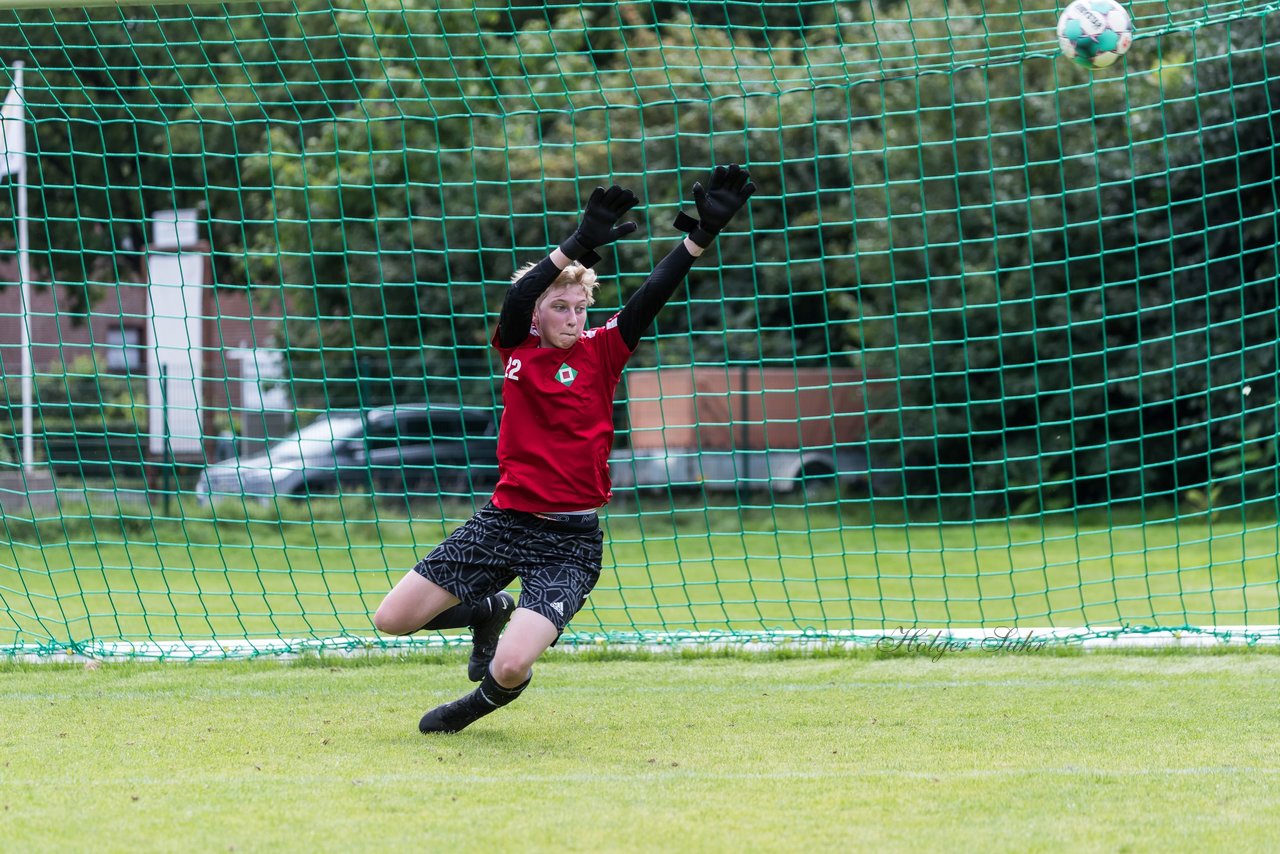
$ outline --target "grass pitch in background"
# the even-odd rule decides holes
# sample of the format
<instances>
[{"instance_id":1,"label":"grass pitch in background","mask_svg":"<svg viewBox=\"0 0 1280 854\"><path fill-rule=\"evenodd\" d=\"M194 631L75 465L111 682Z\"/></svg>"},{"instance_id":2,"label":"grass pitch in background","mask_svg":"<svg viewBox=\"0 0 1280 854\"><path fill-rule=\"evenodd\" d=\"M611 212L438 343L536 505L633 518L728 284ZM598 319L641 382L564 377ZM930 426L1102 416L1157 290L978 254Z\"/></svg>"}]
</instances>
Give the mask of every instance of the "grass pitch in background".
<instances>
[{"instance_id":1,"label":"grass pitch in background","mask_svg":"<svg viewBox=\"0 0 1280 854\"><path fill-rule=\"evenodd\" d=\"M937 660L865 655L822 658L658 656L645 660L586 660L560 654L539 665L532 689L519 702L456 736L423 737L415 731L420 712L467 689L462 655L385 661L374 666L294 666L275 663L107 666L98 671L53 666L0 668L0 836L8 850L203 851L569 850L760 851L856 849L1064 850L1262 849L1280 835L1280 807L1273 793L1280 766L1274 698L1280 686L1280 655L1253 652L1236 654L945 655Z\"/></svg>"},{"instance_id":2,"label":"grass pitch in background","mask_svg":"<svg viewBox=\"0 0 1280 854\"><path fill-rule=\"evenodd\" d=\"M1103 517L1090 526L1073 517L1057 523L867 524L838 507L803 507L744 512L735 508L608 518L604 570L600 583L570 629L585 633L863 629L891 631L901 627L1277 625L1280 621L1276 555L1279 527L1272 521ZM216 523L197 516L159 526L144 517L136 531L117 516L89 516L75 529L14 528L29 536L0 545L0 648L11 643L45 643L56 650L95 640L195 640L209 638L375 636L370 616L392 585L457 524L371 515L349 525L347 516Z\"/></svg>"}]
</instances>

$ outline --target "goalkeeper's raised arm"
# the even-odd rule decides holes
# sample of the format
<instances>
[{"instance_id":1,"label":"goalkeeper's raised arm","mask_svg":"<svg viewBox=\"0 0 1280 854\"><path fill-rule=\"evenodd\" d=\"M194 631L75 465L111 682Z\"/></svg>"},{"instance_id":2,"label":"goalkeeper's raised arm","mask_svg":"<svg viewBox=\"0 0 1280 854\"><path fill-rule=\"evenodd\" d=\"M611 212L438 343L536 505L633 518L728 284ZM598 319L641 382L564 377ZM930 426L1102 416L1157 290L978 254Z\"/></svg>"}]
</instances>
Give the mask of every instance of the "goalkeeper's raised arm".
<instances>
[{"instance_id":1,"label":"goalkeeper's raised arm","mask_svg":"<svg viewBox=\"0 0 1280 854\"><path fill-rule=\"evenodd\" d=\"M633 222L617 223L639 201L631 190L615 185L606 190L598 186L587 201L582 220L575 231L543 260L522 270L513 283L504 301L499 321L497 343L503 347L516 347L528 336L535 308L548 287L557 280L563 270L576 262L586 272L601 259L596 250L616 241L636 230L637 224ZM595 275L580 275L577 279L590 279L589 291L594 293Z\"/></svg>"},{"instance_id":2,"label":"goalkeeper's raised arm","mask_svg":"<svg viewBox=\"0 0 1280 854\"><path fill-rule=\"evenodd\" d=\"M674 226L689 234L658 265L618 315L617 323L625 343L633 351L664 305L669 301L703 251L707 249L757 189L746 170L737 164L713 168L705 187L698 181L692 187L698 218L680 212ZM634 222L617 222L639 202L632 191L615 185L606 190L598 186L589 199L578 228L543 260L522 270L506 296L499 321L498 344L514 348L527 337L540 298L565 269L576 262L589 270L601 259L597 250L632 233L637 227Z\"/></svg>"},{"instance_id":3,"label":"goalkeeper's raised arm","mask_svg":"<svg viewBox=\"0 0 1280 854\"><path fill-rule=\"evenodd\" d=\"M739 210L746 205L756 188L747 171L735 163L728 166L718 166L712 171L705 189L700 182L694 184L693 191L698 219L681 212L676 218L675 227L689 234L656 267L640 288L626 303L616 319L623 340L631 350L635 349L663 306L669 301L697 259L711 244Z\"/></svg>"}]
</instances>

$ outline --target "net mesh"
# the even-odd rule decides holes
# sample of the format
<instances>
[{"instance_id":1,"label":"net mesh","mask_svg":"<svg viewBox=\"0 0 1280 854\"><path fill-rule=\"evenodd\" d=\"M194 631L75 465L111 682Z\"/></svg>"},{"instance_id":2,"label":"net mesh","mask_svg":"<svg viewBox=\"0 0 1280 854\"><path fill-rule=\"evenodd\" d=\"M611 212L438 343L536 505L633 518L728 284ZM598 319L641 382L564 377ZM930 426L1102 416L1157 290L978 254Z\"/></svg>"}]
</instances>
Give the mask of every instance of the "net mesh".
<instances>
[{"instance_id":1,"label":"net mesh","mask_svg":"<svg viewBox=\"0 0 1280 854\"><path fill-rule=\"evenodd\" d=\"M1276 451L1277 364L1276 43L1271 2L1133 2L1136 44L1121 64L1092 74L1058 55L1053 4L1004 1L929 3L504 4L368 2L34 9L0 12L7 161L0 203L0 652L227 656L445 641L376 638L369 614L402 573L485 500L494 480L493 435L502 371L486 345L511 272L565 237L594 186L618 181L638 192L640 232L605 253L594 322L614 312L680 236L669 224L711 163L745 162L761 190L695 271L635 355L616 409L615 499L606 512L605 575L566 637L571 642L840 638L910 631L1062 631L1077 637L1185 628L1269 638L1279 622Z\"/></svg>"}]
</instances>

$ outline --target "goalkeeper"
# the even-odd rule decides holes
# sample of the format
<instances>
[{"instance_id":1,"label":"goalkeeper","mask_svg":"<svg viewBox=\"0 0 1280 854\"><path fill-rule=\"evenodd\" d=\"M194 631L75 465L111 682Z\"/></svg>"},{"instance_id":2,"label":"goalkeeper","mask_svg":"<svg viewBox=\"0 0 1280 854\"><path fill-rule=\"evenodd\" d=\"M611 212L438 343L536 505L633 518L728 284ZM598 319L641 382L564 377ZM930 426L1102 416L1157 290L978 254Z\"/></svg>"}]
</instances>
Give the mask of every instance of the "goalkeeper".
<instances>
[{"instance_id":1,"label":"goalkeeper","mask_svg":"<svg viewBox=\"0 0 1280 854\"><path fill-rule=\"evenodd\" d=\"M544 259L517 272L503 304L492 344L504 359L503 412L498 442L499 479L490 502L419 562L386 596L373 618L379 631L403 636L424 629L473 628L473 650L468 669L470 680L481 683L473 692L429 711L418 725L423 733L454 733L517 698L529 686L534 662L557 640L597 582L602 567L603 537L596 512L611 496L607 459L613 440L612 411L615 390L626 362L695 262L756 189L745 170L735 165L714 167L705 190L699 182L693 186L698 220L680 212L674 225L688 234L657 266L624 307L601 328L586 329L586 311L595 298L597 250L636 230L635 222L618 222L639 200L630 190L617 186L593 191L576 231ZM519 607L504 590L517 576L522 581Z\"/></svg>"}]
</instances>

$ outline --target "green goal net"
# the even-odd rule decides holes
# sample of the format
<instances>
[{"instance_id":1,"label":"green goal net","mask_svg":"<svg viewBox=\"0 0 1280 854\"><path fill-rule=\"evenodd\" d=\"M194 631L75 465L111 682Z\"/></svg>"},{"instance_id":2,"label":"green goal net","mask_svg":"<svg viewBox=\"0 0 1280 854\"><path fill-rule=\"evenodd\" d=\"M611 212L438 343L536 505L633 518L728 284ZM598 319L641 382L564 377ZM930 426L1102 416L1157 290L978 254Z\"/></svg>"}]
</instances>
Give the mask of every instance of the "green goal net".
<instances>
[{"instance_id":1,"label":"green goal net","mask_svg":"<svg viewBox=\"0 0 1280 854\"><path fill-rule=\"evenodd\" d=\"M566 637L570 643L864 641L930 631L951 637L1130 638L1189 631L1206 638L1276 639L1280 613L1277 447L1277 132L1280 50L1271 2L1133 2L1134 46L1116 66L1090 72L1059 55L1054 3L1021 1L603 3L304 2L13 8L0 12L0 87L5 91L0 213L0 654L187 657L440 645L458 637L378 638L369 616L392 583L485 500L493 485L502 370L486 345L511 273L568 234L591 188L616 181L638 192L640 231L605 255L593 324L614 312L679 237L670 221L712 163L747 163L760 191L667 307L633 359L618 400L604 576Z\"/></svg>"}]
</instances>

